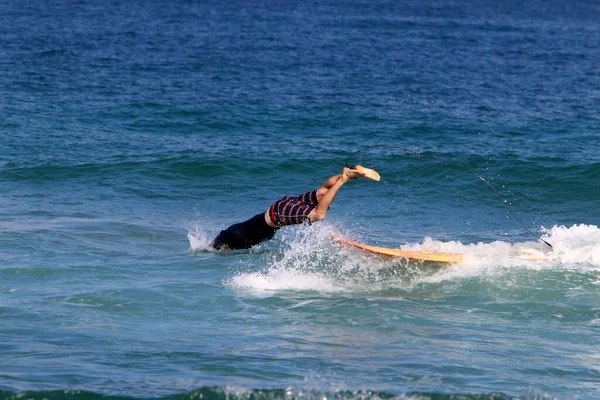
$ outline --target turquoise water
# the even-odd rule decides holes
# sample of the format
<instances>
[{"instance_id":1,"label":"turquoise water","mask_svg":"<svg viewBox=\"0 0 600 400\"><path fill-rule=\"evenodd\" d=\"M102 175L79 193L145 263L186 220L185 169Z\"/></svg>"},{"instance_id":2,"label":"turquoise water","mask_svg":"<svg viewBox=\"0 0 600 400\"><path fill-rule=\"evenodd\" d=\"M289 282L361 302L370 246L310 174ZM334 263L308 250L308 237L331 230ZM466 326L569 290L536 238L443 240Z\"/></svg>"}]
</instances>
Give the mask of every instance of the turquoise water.
<instances>
[{"instance_id":1,"label":"turquoise water","mask_svg":"<svg viewBox=\"0 0 600 400\"><path fill-rule=\"evenodd\" d=\"M600 208L599 29L600 8L597 3L458 1L285 2L5 1L0 11L0 397L44 399L148 398L269 399L592 399L600 398ZM323 223L281 229L273 240L248 251L212 253L207 245L220 230L266 209L275 199L311 190L342 169L351 153L370 145L395 145L426 153L426 158L393 148L372 148L348 160L378 169L383 181L356 180L343 187ZM385 259L334 243L332 234L382 246L467 253L464 263L450 266ZM486 178L500 196L469 171L428 157L455 162ZM552 244L553 251L519 225L501 198L529 230ZM549 260L535 263L517 257L523 254L543 255Z\"/></svg>"}]
</instances>

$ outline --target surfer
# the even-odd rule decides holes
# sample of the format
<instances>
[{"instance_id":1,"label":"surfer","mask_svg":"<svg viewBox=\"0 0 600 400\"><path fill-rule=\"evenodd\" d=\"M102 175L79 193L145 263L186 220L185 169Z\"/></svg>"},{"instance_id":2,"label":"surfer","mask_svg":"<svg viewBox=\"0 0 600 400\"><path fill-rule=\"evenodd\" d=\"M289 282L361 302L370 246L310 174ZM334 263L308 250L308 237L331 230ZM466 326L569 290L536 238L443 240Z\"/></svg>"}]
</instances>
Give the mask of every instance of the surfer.
<instances>
[{"instance_id":1,"label":"surfer","mask_svg":"<svg viewBox=\"0 0 600 400\"><path fill-rule=\"evenodd\" d=\"M276 232L282 226L314 222L325 219L327 212L339 189L350 180L362 177L379 180L379 174L373 170L358 165L353 168L344 167L341 173L333 176L326 180L320 188L295 197L285 196L271 204L267 211L258 214L246 221L235 224L220 232L210 245L217 250L229 250L246 249L272 238Z\"/></svg>"}]
</instances>

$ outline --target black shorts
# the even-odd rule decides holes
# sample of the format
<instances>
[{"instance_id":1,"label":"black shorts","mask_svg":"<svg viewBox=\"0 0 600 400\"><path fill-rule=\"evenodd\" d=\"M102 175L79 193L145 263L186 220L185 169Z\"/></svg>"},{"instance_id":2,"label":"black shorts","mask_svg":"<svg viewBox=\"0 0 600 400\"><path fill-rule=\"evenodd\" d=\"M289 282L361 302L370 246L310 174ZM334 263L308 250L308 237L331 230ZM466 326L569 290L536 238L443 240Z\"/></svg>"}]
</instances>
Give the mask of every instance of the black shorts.
<instances>
[{"instance_id":1,"label":"black shorts","mask_svg":"<svg viewBox=\"0 0 600 400\"><path fill-rule=\"evenodd\" d=\"M212 247L218 250L227 250L247 249L264 241L271 239L279 228L272 227L267 224L265 220L264 213L260 213L248 220L240 223L235 224L224 230L222 230L212 243Z\"/></svg>"}]
</instances>

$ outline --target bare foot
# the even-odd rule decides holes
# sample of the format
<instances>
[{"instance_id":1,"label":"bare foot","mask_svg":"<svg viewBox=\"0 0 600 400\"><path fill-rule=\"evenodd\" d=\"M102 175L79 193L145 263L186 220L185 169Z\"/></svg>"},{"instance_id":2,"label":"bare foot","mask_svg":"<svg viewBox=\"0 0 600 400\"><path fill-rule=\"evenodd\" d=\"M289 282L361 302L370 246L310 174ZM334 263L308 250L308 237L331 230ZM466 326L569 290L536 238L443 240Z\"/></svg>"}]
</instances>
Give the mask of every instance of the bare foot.
<instances>
[{"instance_id":1,"label":"bare foot","mask_svg":"<svg viewBox=\"0 0 600 400\"><path fill-rule=\"evenodd\" d=\"M360 165L355 165L354 169L359 172L360 176L368 178L377 181L381 180L380 176L375 170L363 167Z\"/></svg>"},{"instance_id":2,"label":"bare foot","mask_svg":"<svg viewBox=\"0 0 600 400\"><path fill-rule=\"evenodd\" d=\"M362 176L363 176L360 172L354 169L351 169L347 167L344 167L342 174L345 178L350 179L356 179Z\"/></svg>"}]
</instances>

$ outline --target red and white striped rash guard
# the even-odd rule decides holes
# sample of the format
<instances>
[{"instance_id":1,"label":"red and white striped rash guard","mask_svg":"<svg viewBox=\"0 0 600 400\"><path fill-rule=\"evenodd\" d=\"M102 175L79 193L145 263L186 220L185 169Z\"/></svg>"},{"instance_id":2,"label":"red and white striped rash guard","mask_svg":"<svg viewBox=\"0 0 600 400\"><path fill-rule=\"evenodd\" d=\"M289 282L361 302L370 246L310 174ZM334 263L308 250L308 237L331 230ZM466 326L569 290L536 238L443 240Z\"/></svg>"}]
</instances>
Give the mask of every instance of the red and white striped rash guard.
<instances>
[{"instance_id":1,"label":"red and white striped rash guard","mask_svg":"<svg viewBox=\"0 0 600 400\"><path fill-rule=\"evenodd\" d=\"M273 223L274 223L279 227L287 225L301 224L307 221L310 223L308 216L313 209L318 205L317 190L315 190L295 197L285 196L271 205L269 209L269 215Z\"/></svg>"}]
</instances>

